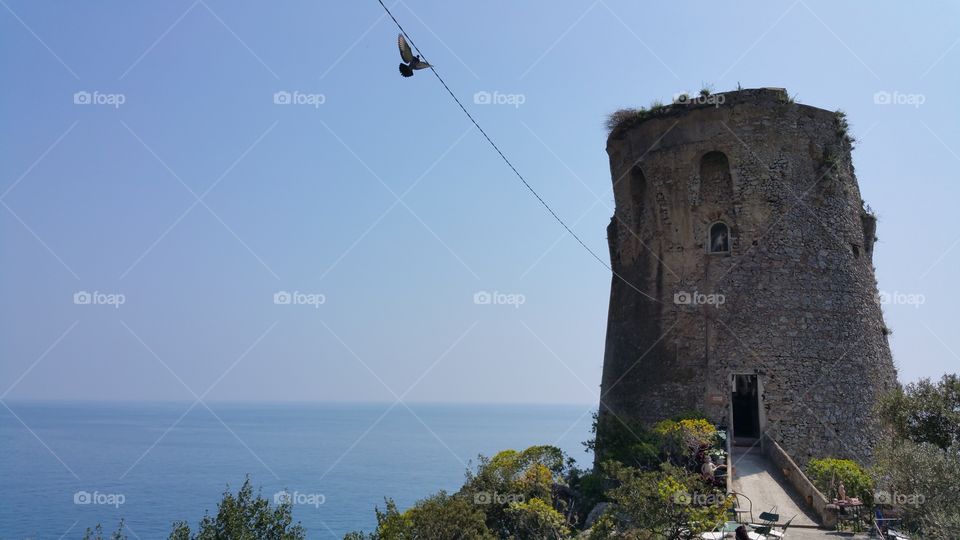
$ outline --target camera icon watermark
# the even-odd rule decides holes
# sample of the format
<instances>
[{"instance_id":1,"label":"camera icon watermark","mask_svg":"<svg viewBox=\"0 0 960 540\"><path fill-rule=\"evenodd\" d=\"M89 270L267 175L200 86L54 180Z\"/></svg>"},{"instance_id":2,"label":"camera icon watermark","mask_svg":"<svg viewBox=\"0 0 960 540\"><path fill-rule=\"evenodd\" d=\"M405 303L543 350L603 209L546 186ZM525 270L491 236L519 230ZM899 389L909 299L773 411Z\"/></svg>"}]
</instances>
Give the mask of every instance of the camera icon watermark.
<instances>
[{"instance_id":1,"label":"camera icon watermark","mask_svg":"<svg viewBox=\"0 0 960 540\"><path fill-rule=\"evenodd\" d=\"M923 494L915 493L908 494L904 493L900 493L895 491L878 490L874 492L874 502L877 504L899 506L912 506L917 507L925 503L926 498Z\"/></svg>"},{"instance_id":2,"label":"camera icon watermark","mask_svg":"<svg viewBox=\"0 0 960 540\"><path fill-rule=\"evenodd\" d=\"M318 93L305 93L298 91L291 92L282 90L273 93L273 103L277 105L303 105L312 106L317 109L326 102L326 98L324 94Z\"/></svg>"},{"instance_id":3,"label":"camera icon watermark","mask_svg":"<svg viewBox=\"0 0 960 540\"><path fill-rule=\"evenodd\" d=\"M290 492L286 490L282 490L274 493L273 498L274 504L281 505L313 506L317 509L326 502L326 496L320 493L305 493L298 491Z\"/></svg>"},{"instance_id":4,"label":"camera icon watermark","mask_svg":"<svg viewBox=\"0 0 960 540\"><path fill-rule=\"evenodd\" d=\"M918 108L924 104L926 99L925 94L913 93L904 93L897 91L878 91L873 94L873 102L877 105L906 105Z\"/></svg>"},{"instance_id":5,"label":"camera icon watermark","mask_svg":"<svg viewBox=\"0 0 960 540\"><path fill-rule=\"evenodd\" d=\"M119 93L102 93L98 91L88 92L90 91L81 90L73 94L73 103L76 105L106 105L118 108L126 102L126 98L125 94Z\"/></svg>"},{"instance_id":6,"label":"camera icon watermark","mask_svg":"<svg viewBox=\"0 0 960 540\"><path fill-rule=\"evenodd\" d=\"M517 293L504 293L497 291L476 291L473 296L473 302L477 305L506 305L518 308L526 302L525 295Z\"/></svg>"},{"instance_id":7,"label":"camera icon watermark","mask_svg":"<svg viewBox=\"0 0 960 540\"><path fill-rule=\"evenodd\" d=\"M101 493L97 491L91 492L81 490L73 493L73 501L75 505L104 505L113 506L117 508L125 503L125 495L121 493Z\"/></svg>"},{"instance_id":8,"label":"camera icon watermark","mask_svg":"<svg viewBox=\"0 0 960 540\"><path fill-rule=\"evenodd\" d=\"M715 94L702 92L698 93L681 92L674 95L672 100L673 104L690 106L707 105L718 107L724 104L726 100L726 96L722 94Z\"/></svg>"},{"instance_id":9,"label":"camera icon watermark","mask_svg":"<svg viewBox=\"0 0 960 540\"><path fill-rule=\"evenodd\" d=\"M708 506L720 506L727 504L727 499L725 495L717 493L704 493L694 492L690 493L681 491L677 491L671 496L671 500L674 504L686 506L692 505L701 507Z\"/></svg>"},{"instance_id":10,"label":"camera icon watermark","mask_svg":"<svg viewBox=\"0 0 960 540\"><path fill-rule=\"evenodd\" d=\"M126 302L126 298L124 294L118 293L105 293L98 291L90 292L84 290L73 293L73 303L76 305L107 305L112 306L117 309Z\"/></svg>"},{"instance_id":11,"label":"camera icon watermark","mask_svg":"<svg viewBox=\"0 0 960 540\"><path fill-rule=\"evenodd\" d=\"M326 303L326 299L325 295L317 293L306 293L298 291L289 292L287 291L279 291L273 294L273 303L277 305L305 305L312 306L317 309L322 305Z\"/></svg>"},{"instance_id":12,"label":"camera icon watermark","mask_svg":"<svg viewBox=\"0 0 960 540\"><path fill-rule=\"evenodd\" d=\"M478 105L511 105L518 108L526 102L526 98L524 94L518 93L502 93L498 91L491 92L485 91L479 91L474 94L473 99L474 103Z\"/></svg>"},{"instance_id":13,"label":"camera icon watermark","mask_svg":"<svg viewBox=\"0 0 960 540\"><path fill-rule=\"evenodd\" d=\"M684 291L679 291L674 294L674 303L677 305L706 305L718 307L725 303L725 295L718 293L705 294L697 291L690 292Z\"/></svg>"},{"instance_id":14,"label":"camera icon watermark","mask_svg":"<svg viewBox=\"0 0 960 540\"><path fill-rule=\"evenodd\" d=\"M876 298L876 302L880 305L905 305L912 306L916 308L925 303L925 295L917 293L904 293L897 291L890 292L886 291L879 291Z\"/></svg>"},{"instance_id":15,"label":"camera icon watermark","mask_svg":"<svg viewBox=\"0 0 960 540\"><path fill-rule=\"evenodd\" d=\"M474 504L481 505L489 505L494 504L501 505L505 505L513 503L520 503L525 502L525 496L522 494L510 493L512 494L502 494L495 492L487 492L476 492L474 495Z\"/></svg>"}]
</instances>

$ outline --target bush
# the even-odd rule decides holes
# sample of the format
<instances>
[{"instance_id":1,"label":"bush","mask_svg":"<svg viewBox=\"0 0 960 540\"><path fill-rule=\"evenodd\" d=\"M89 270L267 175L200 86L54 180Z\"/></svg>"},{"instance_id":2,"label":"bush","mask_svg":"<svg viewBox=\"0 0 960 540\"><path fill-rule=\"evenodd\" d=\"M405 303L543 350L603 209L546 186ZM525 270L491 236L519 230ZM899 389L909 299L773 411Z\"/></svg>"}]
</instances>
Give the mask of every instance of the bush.
<instances>
[{"instance_id":1,"label":"bush","mask_svg":"<svg viewBox=\"0 0 960 540\"><path fill-rule=\"evenodd\" d=\"M567 501L553 496L556 486L564 485L572 470L572 462L558 448L550 446L534 446L520 452L513 450L502 451L492 458L480 457L476 473L468 472L466 482L461 491L470 500L483 501L488 528L502 536L508 536L515 522L508 512L509 504L537 499L566 515L571 509Z\"/></svg>"},{"instance_id":2,"label":"bush","mask_svg":"<svg viewBox=\"0 0 960 540\"><path fill-rule=\"evenodd\" d=\"M273 507L269 501L258 494L254 496L251 482L248 476L236 496L226 490L219 504L216 517L205 515L199 523L197 534L193 534L186 522L176 522L168 540L209 540L225 538L238 539L255 538L259 540L306 540L306 535L300 524L292 525L292 506L289 501Z\"/></svg>"},{"instance_id":3,"label":"bush","mask_svg":"<svg viewBox=\"0 0 960 540\"><path fill-rule=\"evenodd\" d=\"M83 540L127 540L127 536L123 533L124 521L121 519L120 523L116 531L107 537L103 536L103 530L100 524L96 525L93 529L87 528L83 537Z\"/></svg>"},{"instance_id":4,"label":"bush","mask_svg":"<svg viewBox=\"0 0 960 540\"><path fill-rule=\"evenodd\" d=\"M653 431L661 440L661 453L665 455L669 461L677 465L688 465L696 456L698 451L704 447L712 447L716 441L716 429L708 420L701 419L665 420L654 425Z\"/></svg>"},{"instance_id":5,"label":"bush","mask_svg":"<svg viewBox=\"0 0 960 540\"><path fill-rule=\"evenodd\" d=\"M925 379L884 396L879 407L880 416L885 426L893 436L882 440L876 452L875 476L877 480L878 493L883 495L885 503L891 503L903 512L905 524L929 538L960 538L960 462L960 378L955 374L947 374L937 384Z\"/></svg>"},{"instance_id":6,"label":"bush","mask_svg":"<svg viewBox=\"0 0 960 540\"><path fill-rule=\"evenodd\" d=\"M605 472L618 481L619 485L608 493L616 507L605 514L591 533L591 539L614 538L651 538L684 539L698 538L700 533L713 529L715 525L725 520L726 511L733 502L722 492L706 486L700 477L683 469L666 464L658 471L647 472L610 462L605 465Z\"/></svg>"},{"instance_id":7,"label":"bush","mask_svg":"<svg viewBox=\"0 0 960 540\"><path fill-rule=\"evenodd\" d=\"M874 491L874 484L870 475L854 461L843 459L824 458L826 459L811 459L806 468L806 474L818 489L828 498L833 498L837 496L837 491L840 481L844 484L845 490L848 497L856 497L862 500L868 508L872 506Z\"/></svg>"},{"instance_id":8,"label":"bush","mask_svg":"<svg viewBox=\"0 0 960 540\"><path fill-rule=\"evenodd\" d=\"M576 495L573 510L574 519L570 520L572 524L580 524L584 523L592 509L601 502L606 501L605 492L614 485L605 475L594 472L586 472L579 470L573 470L569 477L569 486Z\"/></svg>"},{"instance_id":9,"label":"bush","mask_svg":"<svg viewBox=\"0 0 960 540\"><path fill-rule=\"evenodd\" d=\"M386 509L383 513L377 510L378 527L375 534L368 537L378 540L407 540L441 538L456 538L466 540L491 540L497 538L487 528L483 511L471 500L459 495L448 495L444 491L417 502L413 507L402 513L397 510L395 503L391 500L386 500ZM362 533L351 533L345 538L352 539L363 539Z\"/></svg>"},{"instance_id":10,"label":"bush","mask_svg":"<svg viewBox=\"0 0 960 540\"><path fill-rule=\"evenodd\" d=\"M567 526L565 517L554 509L551 505L539 498L534 498L527 501L511 503L508 507L506 512L510 523L510 532L514 538L554 539L558 540L568 537L570 532Z\"/></svg>"},{"instance_id":11,"label":"bush","mask_svg":"<svg viewBox=\"0 0 960 540\"><path fill-rule=\"evenodd\" d=\"M878 502L895 505L902 511L905 525L914 530L921 530L928 538L960 538L960 495L957 488L960 484L960 446L945 451L930 443L917 443L907 440L883 442L877 452L878 490Z\"/></svg>"},{"instance_id":12,"label":"bush","mask_svg":"<svg viewBox=\"0 0 960 540\"><path fill-rule=\"evenodd\" d=\"M600 415L594 414L591 431L595 437L583 443L589 451L595 452L598 462L612 460L628 466L646 470L655 470L661 462L661 441L659 437L647 429L642 423L629 419L625 420L611 414Z\"/></svg>"},{"instance_id":13,"label":"bush","mask_svg":"<svg viewBox=\"0 0 960 540\"><path fill-rule=\"evenodd\" d=\"M932 383L928 378L909 384L906 388L893 391L882 398L879 413L885 424L894 430L895 437L910 440L917 443L930 443L942 449L960 445L960 377L955 374L947 374L937 383Z\"/></svg>"}]
</instances>

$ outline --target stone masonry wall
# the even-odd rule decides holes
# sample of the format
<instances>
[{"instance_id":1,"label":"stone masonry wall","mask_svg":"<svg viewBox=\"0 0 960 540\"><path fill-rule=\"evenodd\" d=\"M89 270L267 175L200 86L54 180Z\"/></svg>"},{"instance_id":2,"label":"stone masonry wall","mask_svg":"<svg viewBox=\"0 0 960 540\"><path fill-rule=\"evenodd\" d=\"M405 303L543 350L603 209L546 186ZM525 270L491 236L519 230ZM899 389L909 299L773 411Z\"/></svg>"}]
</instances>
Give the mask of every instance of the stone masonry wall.
<instances>
[{"instance_id":1,"label":"stone masonry wall","mask_svg":"<svg viewBox=\"0 0 960 540\"><path fill-rule=\"evenodd\" d=\"M612 267L618 276L612 281L600 413L630 416L650 423L687 410L703 410L717 422L729 418L732 373L757 374L762 389L761 427L802 465L812 457L837 456L868 462L878 433L871 411L879 395L897 384L879 303L872 261L875 220L865 212L851 160L845 122L833 112L791 102L783 89L757 89L725 93L709 104L676 104L625 129L614 130L608 142L616 209L608 231ZM708 254L710 226L720 221L730 228L730 253Z\"/></svg>"}]
</instances>

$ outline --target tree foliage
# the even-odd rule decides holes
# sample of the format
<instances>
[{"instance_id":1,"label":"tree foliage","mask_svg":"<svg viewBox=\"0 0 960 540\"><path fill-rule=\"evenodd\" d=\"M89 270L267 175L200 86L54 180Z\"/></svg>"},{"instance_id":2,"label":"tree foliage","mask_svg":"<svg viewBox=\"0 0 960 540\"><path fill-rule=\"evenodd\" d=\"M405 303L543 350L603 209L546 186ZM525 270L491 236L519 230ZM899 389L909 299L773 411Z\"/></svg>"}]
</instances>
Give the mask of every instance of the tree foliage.
<instances>
[{"instance_id":1,"label":"tree foliage","mask_svg":"<svg viewBox=\"0 0 960 540\"><path fill-rule=\"evenodd\" d=\"M682 465L689 464L696 456L700 448L709 447L716 438L717 430L711 423L704 419L688 419L678 420L666 420L659 422L653 426L653 432L659 439L662 456L668 461L676 465Z\"/></svg>"},{"instance_id":2,"label":"tree foliage","mask_svg":"<svg viewBox=\"0 0 960 540\"><path fill-rule=\"evenodd\" d=\"M602 540L610 538L662 538L670 540L686 540L696 538L703 532L710 530L725 520L726 511L732 503L723 492L709 488L698 475L666 463L657 471L643 471L608 461L604 466L606 472L620 484L608 493L615 504L591 533L590 540Z\"/></svg>"},{"instance_id":3,"label":"tree foliage","mask_svg":"<svg viewBox=\"0 0 960 540\"><path fill-rule=\"evenodd\" d=\"M537 498L533 498L526 501L510 503L506 510L507 517L509 521L509 529L515 538L533 538L547 540L560 540L568 537L570 533L565 517L544 500Z\"/></svg>"},{"instance_id":4,"label":"tree foliage","mask_svg":"<svg viewBox=\"0 0 960 540\"><path fill-rule=\"evenodd\" d=\"M377 510L377 528L376 533L368 537L377 540L414 540L437 539L491 540L496 538L486 526L483 510L472 501L461 495L449 495L443 491L417 502L413 507L403 512L399 512L394 501L386 499L386 510L382 512ZM352 533L345 538L362 539L361 533Z\"/></svg>"},{"instance_id":5,"label":"tree foliage","mask_svg":"<svg viewBox=\"0 0 960 540\"><path fill-rule=\"evenodd\" d=\"M102 527L99 523L93 528L87 528L82 540L127 540L127 536L123 533L124 525L124 521L121 519L120 523L116 531L108 536L104 536Z\"/></svg>"},{"instance_id":6,"label":"tree foliage","mask_svg":"<svg viewBox=\"0 0 960 540\"><path fill-rule=\"evenodd\" d=\"M868 473L854 461L844 459L825 458L821 459L813 459L807 464L806 474L818 489L822 493L831 498L836 496L839 485L842 481L848 497L856 497L864 501L869 508L872 504L874 493L874 481Z\"/></svg>"},{"instance_id":7,"label":"tree foliage","mask_svg":"<svg viewBox=\"0 0 960 540\"><path fill-rule=\"evenodd\" d=\"M898 389L885 396L881 401L880 414L888 426L893 429L896 437L910 440L917 443L930 443L942 449L960 445L960 377L956 374L946 374L937 384L925 379L907 385L905 389Z\"/></svg>"},{"instance_id":8,"label":"tree foliage","mask_svg":"<svg viewBox=\"0 0 960 540\"><path fill-rule=\"evenodd\" d=\"M944 450L930 443L918 443L902 439L883 443L877 452L878 490L880 501L901 508L907 526L912 529L922 531L924 536L930 538L960 538L960 445Z\"/></svg>"},{"instance_id":9,"label":"tree foliage","mask_svg":"<svg viewBox=\"0 0 960 540\"><path fill-rule=\"evenodd\" d=\"M229 490L225 491L219 504L217 516L205 515L199 523L196 534L193 534L188 524L182 521L174 523L169 540L305 540L306 536L302 527L298 524L294 525L292 519L292 505L289 501L272 506L270 502L258 494L255 495L249 476L236 494L232 494Z\"/></svg>"},{"instance_id":10,"label":"tree foliage","mask_svg":"<svg viewBox=\"0 0 960 540\"><path fill-rule=\"evenodd\" d=\"M883 439L876 451L875 477L878 495L883 495L882 503L898 506L904 514L905 525L930 538L960 538L960 426L960 376L948 373L937 384L925 379L884 396L879 407L880 417L891 436Z\"/></svg>"},{"instance_id":11,"label":"tree foliage","mask_svg":"<svg viewBox=\"0 0 960 540\"><path fill-rule=\"evenodd\" d=\"M593 419L592 430L593 438L583 443L585 447L596 454L599 462L611 460L641 469L650 470L656 469L661 461L660 440L658 436L636 420L621 418L612 414L595 415Z\"/></svg>"},{"instance_id":12,"label":"tree foliage","mask_svg":"<svg viewBox=\"0 0 960 540\"><path fill-rule=\"evenodd\" d=\"M514 529L517 525L517 511L512 515L508 511L511 504L528 502L536 499L558 512L561 517L570 515L571 503L559 495L558 490L565 485L572 467L572 461L558 448L551 446L534 446L521 451L505 450L490 458L480 457L476 472L469 472L462 493L483 506L490 530L504 538L515 533Z\"/></svg>"}]
</instances>

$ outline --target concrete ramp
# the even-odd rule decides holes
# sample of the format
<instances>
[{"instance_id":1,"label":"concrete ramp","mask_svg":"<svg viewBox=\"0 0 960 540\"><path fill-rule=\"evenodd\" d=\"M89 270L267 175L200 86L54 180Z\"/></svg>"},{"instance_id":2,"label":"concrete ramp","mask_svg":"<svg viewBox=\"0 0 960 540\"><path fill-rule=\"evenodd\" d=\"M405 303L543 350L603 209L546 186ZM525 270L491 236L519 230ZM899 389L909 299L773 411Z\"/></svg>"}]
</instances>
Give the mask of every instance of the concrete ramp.
<instances>
[{"instance_id":1,"label":"concrete ramp","mask_svg":"<svg viewBox=\"0 0 960 540\"><path fill-rule=\"evenodd\" d=\"M751 447L733 447L732 463L733 467L732 480L732 490L747 496L752 503L753 520L758 521L760 512L769 511L776 506L775 513L779 514L781 524L796 515L790 526L809 527L820 527L818 519L794 490L780 471L762 452L759 443ZM747 507L748 503L741 499L740 506ZM743 519L750 519L747 514Z\"/></svg>"}]
</instances>

